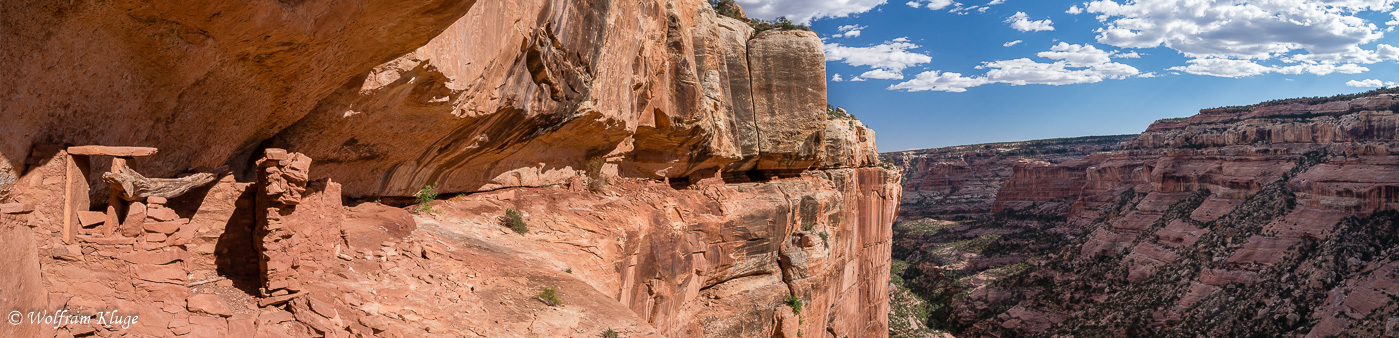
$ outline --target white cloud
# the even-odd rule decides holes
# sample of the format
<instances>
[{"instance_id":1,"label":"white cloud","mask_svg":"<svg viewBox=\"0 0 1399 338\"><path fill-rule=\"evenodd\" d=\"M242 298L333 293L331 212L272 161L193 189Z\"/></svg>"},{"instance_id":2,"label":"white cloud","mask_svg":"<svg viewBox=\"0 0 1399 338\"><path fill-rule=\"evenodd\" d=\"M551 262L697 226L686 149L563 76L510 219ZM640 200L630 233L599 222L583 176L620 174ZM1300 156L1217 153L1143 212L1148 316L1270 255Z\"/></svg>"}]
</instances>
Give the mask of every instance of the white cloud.
<instances>
[{"instance_id":1,"label":"white cloud","mask_svg":"<svg viewBox=\"0 0 1399 338\"><path fill-rule=\"evenodd\" d=\"M1087 4L1086 12L1099 14L1096 18L1106 25L1096 30L1098 42L1125 48L1146 48L1163 46L1174 49L1194 58L1266 59L1301 50L1314 54L1351 53L1357 50L1350 47L1371 42L1384 35L1375 25L1353 15L1358 11L1389 8L1394 0L1341 0L1319 1L1284 0L1243 1L1221 0L1138 0L1119 3L1115 0L1096 0Z\"/></svg>"},{"instance_id":2,"label":"white cloud","mask_svg":"<svg viewBox=\"0 0 1399 338\"><path fill-rule=\"evenodd\" d=\"M1393 87L1399 84L1399 83L1388 81L1384 81L1377 79L1367 79L1362 81L1352 80L1348 81L1344 84L1347 86L1354 87L1363 87L1367 88L1382 87Z\"/></svg>"},{"instance_id":3,"label":"white cloud","mask_svg":"<svg viewBox=\"0 0 1399 338\"><path fill-rule=\"evenodd\" d=\"M1168 69L1192 74L1234 78L1251 76L1263 74L1273 70L1266 66L1260 65L1248 60L1240 60L1217 58L1197 58L1188 61L1189 66L1176 66Z\"/></svg>"},{"instance_id":4,"label":"white cloud","mask_svg":"<svg viewBox=\"0 0 1399 338\"><path fill-rule=\"evenodd\" d=\"M1087 67L1093 65L1106 63L1110 61L1110 53L1099 49L1091 45L1084 44L1084 45L1069 44L1064 42L1060 42L1052 47L1050 51L1041 52L1037 54L1040 57L1056 60L1060 60L1065 61L1068 66L1077 67Z\"/></svg>"},{"instance_id":5,"label":"white cloud","mask_svg":"<svg viewBox=\"0 0 1399 338\"><path fill-rule=\"evenodd\" d=\"M1298 74L1309 73L1317 75L1325 75L1333 73L1352 74L1357 74L1369 71L1369 68L1353 64L1344 64L1339 66L1331 64L1315 63L1307 63L1290 66L1280 67L1273 68L1276 72L1284 74Z\"/></svg>"},{"instance_id":6,"label":"white cloud","mask_svg":"<svg viewBox=\"0 0 1399 338\"><path fill-rule=\"evenodd\" d=\"M1067 62L1062 61L1050 63L1036 62L1027 58L987 62L977 68L987 69L986 78L995 82L1017 85L1041 84L1048 85L1062 85L1100 82L1105 79L1121 79L1140 73L1136 68L1121 63L1105 63L1092 65L1085 68L1081 66L1072 66Z\"/></svg>"},{"instance_id":7,"label":"white cloud","mask_svg":"<svg viewBox=\"0 0 1399 338\"><path fill-rule=\"evenodd\" d=\"M1083 9L1076 5L1069 7L1069 9L1064 13L1076 15L1083 13Z\"/></svg>"},{"instance_id":8,"label":"white cloud","mask_svg":"<svg viewBox=\"0 0 1399 338\"><path fill-rule=\"evenodd\" d=\"M831 80L833 82L840 82L845 81L839 73L835 73Z\"/></svg>"},{"instance_id":9,"label":"white cloud","mask_svg":"<svg viewBox=\"0 0 1399 338\"><path fill-rule=\"evenodd\" d=\"M842 37L851 38L857 37L861 35L861 31L868 26L856 25L843 25L838 27L839 33L832 35L832 37L838 38Z\"/></svg>"},{"instance_id":10,"label":"white cloud","mask_svg":"<svg viewBox=\"0 0 1399 338\"><path fill-rule=\"evenodd\" d=\"M1007 0L991 0L991 1L987 3L987 6L1003 4Z\"/></svg>"},{"instance_id":11,"label":"white cloud","mask_svg":"<svg viewBox=\"0 0 1399 338\"><path fill-rule=\"evenodd\" d=\"M1153 78L1161 76L1159 75L1154 72L1146 72L1148 73L1143 73L1136 75L1136 77L1141 78Z\"/></svg>"},{"instance_id":12,"label":"white cloud","mask_svg":"<svg viewBox=\"0 0 1399 338\"><path fill-rule=\"evenodd\" d=\"M899 38L876 45L865 47L858 47L844 46L837 43L828 43L824 44L825 57L827 61L840 61L852 66L864 66L898 72L908 67L930 62L932 57L909 50L920 47L910 42L905 38Z\"/></svg>"},{"instance_id":13,"label":"white cloud","mask_svg":"<svg viewBox=\"0 0 1399 338\"><path fill-rule=\"evenodd\" d=\"M1034 84L1051 85L1062 85L1100 82L1107 79L1123 79L1141 74L1139 70L1132 66L1111 61L1111 54L1091 45L1079 45L1060 42L1048 51L1037 53L1040 57L1054 61L1048 63L1036 61L1026 58L985 62L976 68L988 70L984 75L965 77L958 73L942 73L938 71L931 71L918 74L914 79L897 84L888 88L895 90L918 91L938 91L961 92L968 88L991 83L1003 83L1017 86Z\"/></svg>"},{"instance_id":14,"label":"white cloud","mask_svg":"<svg viewBox=\"0 0 1399 338\"><path fill-rule=\"evenodd\" d=\"M894 80L903 79L903 76L901 72L892 71L884 69L875 69L866 72L858 76L860 77L858 78L867 79Z\"/></svg>"},{"instance_id":15,"label":"white cloud","mask_svg":"<svg viewBox=\"0 0 1399 338\"><path fill-rule=\"evenodd\" d=\"M1303 74L1311 74L1323 76L1334 73L1349 74L1357 74L1369 71L1369 68L1355 64L1344 64L1338 65L1329 63L1309 62L1288 66L1265 66L1250 60L1244 60L1221 58L1197 58L1188 61L1189 66L1176 66L1168 69L1198 75L1235 78L1253 76L1268 73L1274 73L1294 75Z\"/></svg>"},{"instance_id":16,"label":"white cloud","mask_svg":"<svg viewBox=\"0 0 1399 338\"><path fill-rule=\"evenodd\" d=\"M1015 14L1005 20L1005 22L1010 23L1012 28L1022 32L1033 31L1050 31L1054 30L1051 20L1047 19L1034 21L1030 20L1027 14L1023 12L1016 12Z\"/></svg>"},{"instance_id":17,"label":"white cloud","mask_svg":"<svg viewBox=\"0 0 1399 338\"><path fill-rule=\"evenodd\" d=\"M1140 58L1140 54L1135 51L1124 52L1120 51L1116 51L1110 55L1114 58Z\"/></svg>"},{"instance_id":18,"label":"white cloud","mask_svg":"<svg viewBox=\"0 0 1399 338\"><path fill-rule=\"evenodd\" d=\"M924 91L965 92L967 88L979 86L988 83L987 79L975 77L964 77L959 73L943 73L935 70L920 73L914 79L889 86L889 90Z\"/></svg>"},{"instance_id":19,"label":"white cloud","mask_svg":"<svg viewBox=\"0 0 1399 338\"><path fill-rule=\"evenodd\" d=\"M879 5L885 4L887 0L848 0L836 1L814 0L734 0L744 8L745 14L750 17L770 20L784 16L796 23L806 24L815 19L843 17L868 11Z\"/></svg>"},{"instance_id":20,"label":"white cloud","mask_svg":"<svg viewBox=\"0 0 1399 338\"><path fill-rule=\"evenodd\" d=\"M1014 46L1023 42L1023 40L1015 40L1013 41L1007 42L1003 44L1003 47L1009 47Z\"/></svg>"},{"instance_id":21,"label":"white cloud","mask_svg":"<svg viewBox=\"0 0 1399 338\"><path fill-rule=\"evenodd\" d=\"M1385 44L1378 44L1377 47L1377 57L1381 58L1385 60L1399 60L1399 48L1391 45Z\"/></svg>"},{"instance_id":22,"label":"white cloud","mask_svg":"<svg viewBox=\"0 0 1399 338\"><path fill-rule=\"evenodd\" d=\"M909 6L915 8L924 7L931 10L940 10L949 6L960 5L952 0L914 0L906 3ZM809 0L814 2L818 2L821 0Z\"/></svg>"}]
</instances>

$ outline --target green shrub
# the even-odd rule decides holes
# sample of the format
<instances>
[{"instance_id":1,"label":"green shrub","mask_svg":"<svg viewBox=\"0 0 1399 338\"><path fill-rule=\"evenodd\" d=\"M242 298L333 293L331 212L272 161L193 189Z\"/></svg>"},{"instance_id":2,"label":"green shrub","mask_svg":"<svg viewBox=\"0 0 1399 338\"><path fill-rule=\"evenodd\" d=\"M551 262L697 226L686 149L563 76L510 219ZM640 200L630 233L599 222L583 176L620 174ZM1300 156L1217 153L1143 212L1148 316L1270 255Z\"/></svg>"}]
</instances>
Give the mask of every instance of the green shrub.
<instances>
[{"instance_id":1,"label":"green shrub","mask_svg":"<svg viewBox=\"0 0 1399 338\"><path fill-rule=\"evenodd\" d=\"M416 200L416 208L418 212L433 213L431 202L437 198L438 194L437 190L438 183L426 184L420 191L415 194Z\"/></svg>"},{"instance_id":2,"label":"green shrub","mask_svg":"<svg viewBox=\"0 0 1399 338\"><path fill-rule=\"evenodd\" d=\"M709 0L710 5L713 7L717 14L741 20L746 20L746 19L739 10L739 7L734 0Z\"/></svg>"},{"instance_id":3,"label":"green shrub","mask_svg":"<svg viewBox=\"0 0 1399 338\"><path fill-rule=\"evenodd\" d=\"M803 302L800 298L794 295L789 295L786 302L793 310L794 314L800 315L801 313Z\"/></svg>"},{"instance_id":4,"label":"green shrub","mask_svg":"<svg viewBox=\"0 0 1399 338\"><path fill-rule=\"evenodd\" d=\"M610 328L608 329L602 333L602 337L607 338L619 338L619 333L614 330Z\"/></svg>"},{"instance_id":5,"label":"green shrub","mask_svg":"<svg viewBox=\"0 0 1399 338\"><path fill-rule=\"evenodd\" d=\"M519 234L523 234L528 233L528 226L523 220L522 215L520 211L512 208L506 210L505 215L501 219L503 224Z\"/></svg>"},{"instance_id":6,"label":"green shrub","mask_svg":"<svg viewBox=\"0 0 1399 338\"><path fill-rule=\"evenodd\" d=\"M572 274L573 272L573 270L571 268L567 268L563 271L569 274Z\"/></svg>"},{"instance_id":7,"label":"green shrub","mask_svg":"<svg viewBox=\"0 0 1399 338\"><path fill-rule=\"evenodd\" d=\"M774 29L797 30L802 30L811 31L810 27L806 25L792 23L790 20L785 17L780 17L771 22L760 19L750 19L749 22L750 26L755 29L755 33Z\"/></svg>"},{"instance_id":8,"label":"green shrub","mask_svg":"<svg viewBox=\"0 0 1399 338\"><path fill-rule=\"evenodd\" d=\"M544 287L538 295L538 298L546 304L550 306L558 306L563 305L561 301L557 296L556 289L549 287Z\"/></svg>"}]
</instances>

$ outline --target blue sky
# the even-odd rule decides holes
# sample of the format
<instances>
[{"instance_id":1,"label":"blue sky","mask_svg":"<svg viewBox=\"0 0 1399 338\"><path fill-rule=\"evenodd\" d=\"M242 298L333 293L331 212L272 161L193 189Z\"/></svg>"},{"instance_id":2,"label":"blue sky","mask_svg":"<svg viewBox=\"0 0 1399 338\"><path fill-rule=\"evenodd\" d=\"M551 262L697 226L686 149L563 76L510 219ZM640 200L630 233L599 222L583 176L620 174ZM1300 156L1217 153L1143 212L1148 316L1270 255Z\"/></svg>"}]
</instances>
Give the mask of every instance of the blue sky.
<instances>
[{"instance_id":1,"label":"blue sky","mask_svg":"<svg viewBox=\"0 0 1399 338\"><path fill-rule=\"evenodd\" d=\"M1189 116L1204 107L1251 104L1272 99L1360 92L1394 84L1399 64L1398 0L1134 0L1068 1L1012 0L737 0L751 17L770 18L781 16L808 23L822 36L826 48L829 101L850 111L876 131L881 152L991 142L1094 135L1139 133L1156 119Z\"/></svg>"}]
</instances>

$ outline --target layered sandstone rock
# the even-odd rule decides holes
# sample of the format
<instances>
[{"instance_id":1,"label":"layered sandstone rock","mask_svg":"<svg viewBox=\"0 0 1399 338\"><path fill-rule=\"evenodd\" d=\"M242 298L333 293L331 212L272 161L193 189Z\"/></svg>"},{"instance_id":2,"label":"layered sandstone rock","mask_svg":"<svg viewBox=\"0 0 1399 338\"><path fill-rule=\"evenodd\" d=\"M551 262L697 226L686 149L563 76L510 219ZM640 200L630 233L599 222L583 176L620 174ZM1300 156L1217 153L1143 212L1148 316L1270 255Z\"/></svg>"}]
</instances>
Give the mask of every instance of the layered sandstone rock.
<instances>
[{"instance_id":1,"label":"layered sandstone rock","mask_svg":"<svg viewBox=\"0 0 1399 338\"><path fill-rule=\"evenodd\" d=\"M973 334L1068 334L1088 330L1128 335L1185 333L1215 335L1370 335L1383 331L1388 318L1399 316L1399 308L1392 300L1399 287L1372 274L1394 265L1394 237L1382 234L1394 227L1395 189L1399 189L1394 157L1396 94L1372 93L1357 97L1281 101L1254 106L1202 111L1191 118L1160 121L1121 149L1059 164L1029 164L1016 167L1015 176L999 188L996 205L1003 209L1065 219L1048 225L1062 229L1084 229L1078 244L1050 257L1023 276L1009 279L970 295L962 318L993 318L965 323ZM989 296L1008 294L1034 297L1006 305ZM1024 209L1051 202L1072 204L1068 209Z\"/></svg>"},{"instance_id":2,"label":"layered sandstone rock","mask_svg":"<svg viewBox=\"0 0 1399 338\"><path fill-rule=\"evenodd\" d=\"M6 50L0 53L8 102L0 105L0 117L16 136L0 140L0 203L18 201L33 208L4 208L0 266L18 276L5 282L25 294L0 301L13 309L115 311L141 317L131 327L22 325L1 328L0 335L297 336L595 336L611 328L628 336L878 336L886 334L890 230L900 194L899 171L878 168L873 132L855 120L826 118L824 61L819 38L807 31L773 30L757 33L740 20L717 16L705 1L439 1L412 3L378 0L357 2L221 3L128 2L3 4ZM100 181L78 182L65 194L65 173L110 167L105 160L67 162L61 150L33 146L36 142L157 147L160 152L130 164L145 177L164 178L216 168L216 183L173 198L157 195L133 205L124 222L91 216L109 194ZM441 214L419 214L355 198L394 200L420 192L473 194L431 203ZM502 230L497 222L506 207L523 210L532 230L524 236ZM542 288L555 288L563 305L540 302ZM77 231L77 242L65 243L64 230ZM801 312L786 302L789 296L804 302ZM114 234L99 229L130 224Z\"/></svg>"},{"instance_id":3,"label":"layered sandstone rock","mask_svg":"<svg viewBox=\"0 0 1399 338\"><path fill-rule=\"evenodd\" d=\"M1114 149L1133 139L1133 135L1094 137L985 144L887 153L894 164L905 171L905 192L901 215L905 219L928 217L966 216L990 213L999 198L997 192L1006 181L1010 180L1019 165L1024 170L1035 167L1046 167L1041 163L1060 163L1081 158L1091 153ZM999 203L1029 204L1036 201L1013 199L1008 197ZM1041 194L1048 200L1053 200L1053 195Z\"/></svg>"}]
</instances>

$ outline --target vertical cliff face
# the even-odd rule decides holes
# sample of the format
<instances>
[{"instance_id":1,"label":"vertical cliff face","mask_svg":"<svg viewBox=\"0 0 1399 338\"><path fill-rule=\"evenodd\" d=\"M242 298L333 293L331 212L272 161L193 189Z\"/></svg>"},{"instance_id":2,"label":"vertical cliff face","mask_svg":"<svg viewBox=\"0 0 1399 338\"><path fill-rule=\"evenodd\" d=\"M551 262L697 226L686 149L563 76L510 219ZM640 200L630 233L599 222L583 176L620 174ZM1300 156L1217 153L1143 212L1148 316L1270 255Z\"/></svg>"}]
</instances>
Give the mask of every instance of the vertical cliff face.
<instances>
[{"instance_id":1,"label":"vertical cliff face","mask_svg":"<svg viewBox=\"0 0 1399 338\"><path fill-rule=\"evenodd\" d=\"M1382 92L1333 98L1276 101L1253 106L1205 110L1189 119L1162 120L1122 148L1059 164L1017 167L1013 178L1002 185L995 201L1000 217L1033 221L1013 233L1051 232L1066 235L1057 250L1019 251L1032 256L1013 272L994 277L995 281L969 287L967 300L953 302L952 329L976 335L1057 334L1092 331L1121 335L1172 335L1373 336L1399 333L1389 327L1399 316L1399 286L1392 272L1399 264L1393 236L1396 187L1394 157L1396 95ZM1013 257L1017 253L987 249L985 257ZM1062 204L1063 208L1042 208L1048 203Z\"/></svg>"},{"instance_id":2,"label":"vertical cliff face","mask_svg":"<svg viewBox=\"0 0 1399 338\"><path fill-rule=\"evenodd\" d=\"M1070 161L1077 161L1092 153L1115 149L1132 140L1136 135L1120 135L972 145L886 153L892 162L905 171L904 194L902 203L901 218L908 220L930 217L945 218L982 215L1004 208L997 193L1004 184L1019 173L1031 171L1038 167L1046 167ZM1043 196L1044 201L1053 200L1051 196ZM1072 184L1073 180L1065 180L1063 184Z\"/></svg>"},{"instance_id":3,"label":"vertical cliff face","mask_svg":"<svg viewBox=\"0 0 1399 338\"><path fill-rule=\"evenodd\" d=\"M87 314L116 310L141 317L131 327L22 325L0 328L0 335L169 335L594 336L611 329L629 336L879 336L887 334L890 225L898 209L900 171L880 167L873 132L855 119L826 113L824 59L819 38L805 30L755 31L741 20L716 15L706 1L535 1L397 3L399 2L78 3L4 4L5 19L7 50L0 53L8 100L0 109L15 137L0 139L0 225L6 234L0 266L20 277L5 281L24 294L0 304L27 311L72 309ZM219 181L168 201L146 201L148 215L121 209L117 224L105 224L107 157L76 155L46 144L158 147L153 156L129 160L134 169L153 178L212 169ZM421 192L453 194L449 201L418 201L412 212L379 204ZM508 208L524 215L518 233L501 223ZM133 231L106 236L101 229L118 226Z\"/></svg>"}]
</instances>

